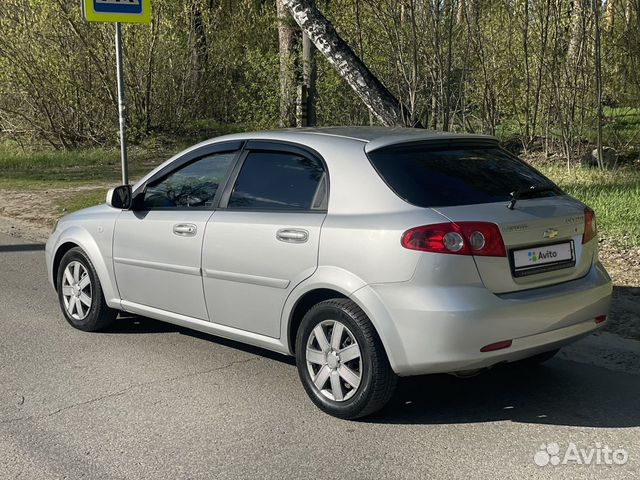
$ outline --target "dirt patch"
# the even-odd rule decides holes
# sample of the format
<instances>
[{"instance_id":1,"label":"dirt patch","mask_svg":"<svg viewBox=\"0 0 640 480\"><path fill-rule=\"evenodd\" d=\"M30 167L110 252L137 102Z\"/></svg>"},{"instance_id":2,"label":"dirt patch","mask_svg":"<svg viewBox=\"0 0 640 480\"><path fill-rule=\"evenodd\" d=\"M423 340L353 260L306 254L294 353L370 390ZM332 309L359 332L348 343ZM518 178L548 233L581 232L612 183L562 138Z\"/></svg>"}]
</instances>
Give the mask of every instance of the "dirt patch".
<instances>
[{"instance_id":1,"label":"dirt patch","mask_svg":"<svg viewBox=\"0 0 640 480\"><path fill-rule=\"evenodd\" d=\"M50 234L53 226L58 219L67 213L60 206L65 200L74 198L83 193L100 190L106 192L110 186L106 184L99 185L80 186L69 188L57 188L30 190L16 190L0 189L0 232L15 237L37 242L45 242Z\"/></svg>"},{"instance_id":2,"label":"dirt patch","mask_svg":"<svg viewBox=\"0 0 640 480\"><path fill-rule=\"evenodd\" d=\"M599 257L602 262L613 279L616 285L621 286L640 287L640 248L622 248L610 243L605 242L601 242L599 246Z\"/></svg>"},{"instance_id":3,"label":"dirt patch","mask_svg":"<svg viewBox=\"0 0 640 480\"><path fill-rule=\"evenodd\" d=\"M0 216L6 217L43 227L51 227L65 212L59 209L59 205L63 200L74 197L79 193L94 190L103 189L106 195L108 185L92 185L69 188L53 188L45 190L10 190L0 189Z\"/></svg>"},{"instance_id":4,"label":"dirt patch","mask_svg":"<svg viewBox=\"0 0 640 480\"><path fill-rule=\"evenodd\" d=\"M599 254L600 259L614 281L614 289L611 310L608 324L606 330L624 337L640 340L640 249L621 248L605 243L601 243Z\"/></svg>"},{"instance_id":5,"label":"dirt patch","mask_svg":"<svg viewBox=\"0 0 640 480\"><path fill-rule=\"evenodd\" d=\"M0 216L0 233L8 235L16 238L38 243L45 243L51 231L51 229L36 223L9 217Z\"/></svg>"}]
</instances>

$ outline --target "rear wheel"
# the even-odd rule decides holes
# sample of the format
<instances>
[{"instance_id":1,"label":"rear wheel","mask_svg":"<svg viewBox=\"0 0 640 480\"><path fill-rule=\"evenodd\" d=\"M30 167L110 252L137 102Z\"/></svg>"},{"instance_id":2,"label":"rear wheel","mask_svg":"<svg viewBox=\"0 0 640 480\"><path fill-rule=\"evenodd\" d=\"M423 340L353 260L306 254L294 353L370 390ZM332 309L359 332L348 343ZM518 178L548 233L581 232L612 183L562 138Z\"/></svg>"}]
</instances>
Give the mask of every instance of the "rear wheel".
<instances>
[{"instance_id":1,"label":"rear wheel","mask_svg":"<svg viewBox=\"0 0 640 480\"><path fill-rule=\"evenodd\" d=\"M85 331L97 331L107 327L116 319L118 311L109 308L106 304L100 283L96 272L90 260L81 248L75 247L66 252L60 262L56 282L59 301L61 308L66 320L75 328Z\"/></svg>"},{"instance_id":2,"label":"rear wheel","mask_svg":"<svg viewBox=\"0 0 640 480\"><path fill-rule=\"evenodd\" d=\"M320 409L334 416L345 419L353 419L368 415L382 408L392 396L396 386L397 378L391 368L381 342L372 324L364 313L358 306L348 299L332 299L321 302L310 309L303 319L296 338L296 358L299 375L304 387L311 399Z\"/></svg>"}]
</instances>

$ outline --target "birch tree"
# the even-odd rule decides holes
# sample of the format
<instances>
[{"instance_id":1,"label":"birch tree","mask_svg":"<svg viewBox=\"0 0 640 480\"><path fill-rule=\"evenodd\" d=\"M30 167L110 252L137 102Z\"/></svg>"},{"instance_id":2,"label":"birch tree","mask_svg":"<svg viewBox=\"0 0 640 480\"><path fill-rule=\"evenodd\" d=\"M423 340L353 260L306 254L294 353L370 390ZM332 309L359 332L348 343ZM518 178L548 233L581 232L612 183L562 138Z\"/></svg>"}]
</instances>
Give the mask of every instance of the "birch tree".
<instances>
[{"instance_id":1,"label":"birch tree","mask_svg":"<svg viewBox=\"0 0 640 480\"><path fill-rule=\"evenodd\" d=\"M421 127L420 123L412 114L383 84L368 68L340 36L332 25L313 4L311 0L281 0L289 9L294 19L320 52L336 70L341 77L351 86L366 106L378 119L384 126L412 126Z\"/></svg>"},{"instance_id":2,"label":"birch tree","mask_svg":"<svg viewBox=\"0 0 640 480\"><path fill-rule=\"evenodd\" d=\"M293 22L285 5L283 0L276 0L278 27L279 60L280 64L279 80L280 84L280 112L279 125L282 127L296 127L296 101L298 77L296 70L296 35Z\"/></svg>"}]
</instances>

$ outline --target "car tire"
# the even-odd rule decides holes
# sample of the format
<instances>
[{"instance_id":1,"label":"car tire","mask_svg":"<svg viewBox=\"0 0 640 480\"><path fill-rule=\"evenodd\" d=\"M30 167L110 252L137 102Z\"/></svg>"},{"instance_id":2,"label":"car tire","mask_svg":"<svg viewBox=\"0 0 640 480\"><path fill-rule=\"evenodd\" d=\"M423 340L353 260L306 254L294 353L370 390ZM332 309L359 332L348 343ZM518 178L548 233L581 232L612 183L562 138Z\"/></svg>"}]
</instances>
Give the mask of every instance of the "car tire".
<instances>
[{"instance_id":1,"label":"car tire","mask_svg":"<svg viewBox=\"0 0 640 480\"><path fill-rule=\"evenodd\" d=\"M555 356L560 350L559 348L528 357L517 362L519 364L525 366L536 366L541 364L549 360Z\"/></svg>"},{"instance_id":2,"label":"car tire","mask_svg":"<svg viewBox=\"0 0 640 480\"><path fill-rule=\"evenodd\" d=\"M85 252L78 246L67 251L62 258L57 273L56 284L59 302L64 316L68 323L77 329L89 332L99 331L109 326L116 319L118 311L107 306L99 279L94 267Z\"/></svg>"},{"instance_id":3,"label":"car tire","mask_svg":"<svg viewBox=\"0 0 640 480\"><path fill-rule=\"evenodd\" d=\"M338 298L321 302L312 307L305 315L296 336L296 361L300 378L307 393L311 399L320 409L329 414L342 419L355 419L369 415L384 407L393 395L397 382L397 378L390 365L382 343L374 327L364 312L354 303L348 299Z\"/></svg>"}]
</instances>

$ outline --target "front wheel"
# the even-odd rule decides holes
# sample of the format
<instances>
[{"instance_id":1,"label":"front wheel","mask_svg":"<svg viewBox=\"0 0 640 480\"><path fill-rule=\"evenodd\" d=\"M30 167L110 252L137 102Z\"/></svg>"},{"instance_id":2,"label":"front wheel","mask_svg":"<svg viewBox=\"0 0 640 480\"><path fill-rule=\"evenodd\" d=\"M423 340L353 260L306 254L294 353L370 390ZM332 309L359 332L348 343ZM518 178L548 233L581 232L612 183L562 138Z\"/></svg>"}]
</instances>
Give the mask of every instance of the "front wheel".
<instances>
[{"instance_id":1,"label":"front wheel","mask_svg":"<svg viewBox=\"0 0 640 480\"><path fill-rule=\"evenodd\" d=\"M391 368L381 341L375 329L366 315L358 306L348 299L331 299L319 303L310 309L303 319L296 338L296 361L300 378L306 391L314 403L325 412L342 419L354 419L371 414L385 406L393 394L398 379Z\"/></svg>"},{"instance_id":2,"label":"front wheel","mask_svg":"<svg viewBox=\"0 0 640 480\"><path fill-rule=\"evenodd\" d=\"M61 260L56 280L57 290L60 305L66 320L75 328L85 331L97 331L105 328L111 324L117 316L117 311L107 307L97 274L90 260L81 248L75 247L66 252Z\"/></svg>"}]
</instances>

